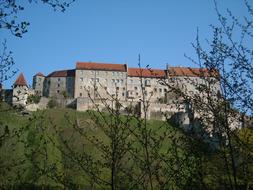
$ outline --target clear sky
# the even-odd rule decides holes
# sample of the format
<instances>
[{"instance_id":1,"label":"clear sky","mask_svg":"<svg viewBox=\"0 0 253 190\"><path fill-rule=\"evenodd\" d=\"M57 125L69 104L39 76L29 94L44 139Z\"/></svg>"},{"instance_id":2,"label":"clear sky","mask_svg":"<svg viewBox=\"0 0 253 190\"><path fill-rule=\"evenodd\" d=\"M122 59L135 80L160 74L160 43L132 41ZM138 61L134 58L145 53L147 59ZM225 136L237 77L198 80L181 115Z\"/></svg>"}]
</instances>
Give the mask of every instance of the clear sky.
<instances>
[{"instance_id":1,"label":"clear sky","mask_svg":"<svg viewBox=\"0 0 253 190\"><path fill-rule=\"evenodd\" d=\"M112 63L126 63L131 67L137 67L138 61L138 54L141 54L141 62L143 66L149 65L153 68L158 68L165 69L166 63L172 66L194 66L191 62L184 57L184 54L194 57L194 53L191 43L195 40L197 27L199 28L201 39L210 38L211 34L210 24L217 25L218 21L214 8L213 0L78 0L68 8L65 13L55 12L48 6L41 4L30 4L23 0L18 0L25 6L25 10L18 15L20 19L26 20L30 22L29 31L24 35L22 39L17 38L4 31L0 31L0 35L1 39L7 39L9 49L14 53L15 64L14 68L18 68L20 72L23 72L29 84L32 84L32 76L38 72L41 72L46 75L53 71L63 69L70 69L74 68L77 61L86 61ZM235 15L242 15L246 10L242 0L218 0L218 4L221 10L228 8L232 10ZM10 87L17 77L17 75L4 84L5 88Z\"/></svg>"}]
</instances>

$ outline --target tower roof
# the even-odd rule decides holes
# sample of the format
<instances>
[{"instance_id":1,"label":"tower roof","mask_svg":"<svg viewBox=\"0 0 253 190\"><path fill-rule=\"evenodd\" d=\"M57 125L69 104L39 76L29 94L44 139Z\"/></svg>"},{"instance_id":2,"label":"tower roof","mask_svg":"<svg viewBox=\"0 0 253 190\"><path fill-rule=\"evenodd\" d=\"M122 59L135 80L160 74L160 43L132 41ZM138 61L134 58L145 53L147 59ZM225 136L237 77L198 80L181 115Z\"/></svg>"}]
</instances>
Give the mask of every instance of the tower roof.
<instances>
[{"instance_id":1,"label":"tower roof","mask_svg":"<svg viewBox=\"0 0 253 190\"><path fill-rule=\"evenodd\" d=\"M34 75L37 76L46 77L42 74L44 73L38 72L38 73Z\"/></svg>"},{"instance_id":2,"label":"tower roof","mask_svg":"<svg viewBox=\"0 0 253 190\"><path fill-rule=\"evenodd\" d=\"M27 83L23 74L24 73L20 73L20 74L16 80L14 84L14 85L27 86Z\"/></svg>"}]
</instances>

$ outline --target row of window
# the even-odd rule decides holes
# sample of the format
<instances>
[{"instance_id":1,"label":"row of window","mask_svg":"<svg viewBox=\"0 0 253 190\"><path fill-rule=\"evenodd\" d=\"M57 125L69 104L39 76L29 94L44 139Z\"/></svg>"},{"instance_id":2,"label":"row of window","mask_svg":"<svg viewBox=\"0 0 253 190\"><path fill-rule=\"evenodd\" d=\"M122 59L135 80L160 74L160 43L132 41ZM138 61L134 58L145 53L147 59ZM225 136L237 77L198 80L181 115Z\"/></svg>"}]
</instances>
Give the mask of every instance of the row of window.
<instances>
[{"instance_id":1,"label":"row of window","mask_svg":"<svg viewBox=\"0 0 253 190\"><path fill-rule=\"evenodd\" d=\"M122 72L118 72L112 71L114 72L102 71L90 71L89 70L90 74L94 74L98 76L102 74L108 75L111 74L113 76L122 76L125 74ZM84 71L81 70L80 73L82 76L84 73Z\"/></svg>"},{"instance_id":2,"label":"row of window","mask_svg":"<svg viewBox=\"0 0 253 190\"><path fill-rule=\"evenodd\" d=\"M83 93L79 93L79 97L82 97L83 95ZM94 97L99 97L98 93L93 94L96 96ZM124 91L121 95L124 97L125 95ZM112 94L113 97L115 97L115 94Z\"/></svg>"},{"instance_id":3,"label":"row of window","mask_svg":"<svg viewBox=\"0 0 253 190\"><path fill-rule=\"evenodd\" d=\"M114 83L119 83L123 84L124 82L124 80L122 79L111 79L111 82ZM90 82L98 82L101 80L98 78L92 78L91 77ZM80 82L83 82L84 80L84 78L82 77L80 77ZM105 79L106 82L108 82L108 79Z\"/></svg>"},{"instance_id":4,"label":"row of window","mask_svg":"<svg viewBox=\"0 0 253 190\"><path fill-rule=\"evenodd\" d=\"M162 92L166 93L167 91L167 89L158 88L160 89L155 88L153 89L155 90L150 92L151 95L153 95L153 92L156 92L155 93L159 91L159 93L163 93ZM129 91L130 95L133 95L133 91ZM147 95L147 91L145 89L144 93L146 95ZM135 87L135 90L137 90L137 87ZM136 95L138 95L138 92L136 92ZM144 90L145 88L142 89Z\"/></svg>"},{"instance_id":5,"label":"row of window","mask_svg":"<svg viewBox=\"0 0 253 190\"><path fill-rule=\"evenodd\" d=\"M85 87L84 86L80 86L80 89L85 89ZM104 88L106 91L108 89L106 85ZM116 87L116 90L120 90L120 87ZM121 89L124 91L127 89L124 87ZM90 90L90 86L87 86L87 89ZM96 90L97 90L97 89L96 88Z\"/></svg>"},{"instance_id":6,"label":"row of window","mask_svg":"<svg viewBox=\"0 0 253 190\"><path fill-rule=\"evenodd\" d=\"M151 80L147 79L142 83L145 85L150 85L151 84ZM135 81L133 79L129 79L129 83L133 83ZM138 82L140 82L139 78L136 82L140 83Z\"/></svg>"},{"instance_id":7,"label":"row of window","mask_svg":"<svg viewBox=\"0 0 253 190\"><path fill-rule=\"evenodd\" d=\"M166 94L167 90L166 88L162 89L164 88L154 88L154 91L155 93L158 92L160 93L165 92ZM136 91L139 89L136 85L134 88L135 92ZM81 86L80 85L80 89L85 89L85 87ZM124 87L122 87L122 90L124 91L127 89ZM120 87L116 87L116 90L120 90ZM90 90L90 86L88 86L87 89ZM107 86L105 86L104 89L107 90ZM143 90L145 90L145 87L143 87Z\"/></svg>"}]
</instances>

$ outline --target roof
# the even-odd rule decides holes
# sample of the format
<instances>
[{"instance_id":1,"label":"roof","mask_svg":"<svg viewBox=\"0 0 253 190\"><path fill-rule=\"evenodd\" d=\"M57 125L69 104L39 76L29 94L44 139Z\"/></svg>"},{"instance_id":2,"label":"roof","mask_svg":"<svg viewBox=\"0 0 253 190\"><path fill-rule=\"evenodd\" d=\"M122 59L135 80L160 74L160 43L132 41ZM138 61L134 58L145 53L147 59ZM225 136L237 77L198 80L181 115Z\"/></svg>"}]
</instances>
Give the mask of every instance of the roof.
<instances>
[{"instance_id":1,"label":"roof","mask_svg":"<svg viewBox=\"0 0 253 190\"><path fill-rule=\"evenodd\" d=\"M198 68L182 67L170 67L168 71L169 76L179 76L196 77L208 77L212 76L215 77L219 76L219 74L217 70L212 70L205 68Z\"/></svg>"},{"instance_id":2,"label":"roof","mask_svg":"<svg viewBox=\"0 0 253 190\"><path fill-rule=\"evenodd\" d=\"M35 73L35 76L39 76L44 77L44 74L40 72L39 71L36 75Z\"/></svg>"},{"instance_id":3,"label":"roof","mask_svg":"<svg viewBox=\"0 0 253 190\"><path fill-rule=\"evenodd\" d=\"M128 76L133 77L142 77L157 78L161 78L166 76L166 72L165 70L155 69L139 68L129 68L128 71Z\"/></svg>"},{"instance_id":4,"label":"roof","mask_svg":"<svg viewBox=\"0 0 253 190\"><path fill-rule=\"evenodd\" d=\"M91 70L98 70L113 71L117 71L126 72L127 68L126 64L119 64L103 63L87 62L77 62L76 65L76 69Z\"/></svg>"},{"instance_id":5,"label":"roof","mask_svg":"<svg viewBox=\"0 0 253 190\"><path fill-rule=\"evenodd\" d=\"M49 74L47 77L75 77L75 70L74 69L72 70L63 70L55 71Z\"/></svg>"},{"instance_id":6,"label":"roof","mask_svg":"<svg viewBox=\"0 0 253 190\"><path fill-rule=\"evenodd\" d=\"M23 74L24 73L20 73L20 74L16 80L14 84L14 85L27 86L27 83Z\"/></svg>"}]
</instances>

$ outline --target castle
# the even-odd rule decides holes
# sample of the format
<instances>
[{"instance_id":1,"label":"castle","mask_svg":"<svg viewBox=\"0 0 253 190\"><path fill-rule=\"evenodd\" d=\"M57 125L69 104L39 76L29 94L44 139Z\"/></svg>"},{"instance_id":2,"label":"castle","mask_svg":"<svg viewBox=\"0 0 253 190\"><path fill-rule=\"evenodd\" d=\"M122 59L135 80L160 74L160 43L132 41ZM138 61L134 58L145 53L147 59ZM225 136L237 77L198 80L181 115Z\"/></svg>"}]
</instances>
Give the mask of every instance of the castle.
<instances>
[{"instance_id":1,"label":"castle","mask_svg":"<svg viewBox=\"0 0 253 190\"><path fill-rule=\"evenodd\" d=\"M72 98L83 98L88 97L88 93L95 99L99 97L109 98L109 96L116 97L120 100L125 101L139 101L144 91L145 96L150 97L149 102L157 102L168 95L168 87L163 83L168 83L170 79L177 80L184 84L189 93L193 93L195 88L191 84L187 84L186 79L190 77L200 83L204 80L202 76L210 76L210 72L206 69L175 67L168 67L164 70L159 69L137 68L128 68L127 64L112 64L104 63L82 62L76 62L76 69L55 71L46 76L41 73L37 73L33 78L33 88L38 95L48 97L58 97L63 95ZM217 85L217 90L220 88Z\"/></svg>"},{"instance_id":2,"label":"castle","mask_svg":"<svg viewBox=\"0 0 253 190\"><path fill-rule=\"evenodd\" d=\"M54 71L46 76L40 72L33 76L33 82L32 89L28 88L28 86L23 75L21 73L13 85L12 94L12 105L18 105L27 106L27 99L29 95L37 95L47 99L54 98L57 100L66 99L64 105L71 104L79 111L91 110L95 100L98 105L102 106L101 100L111 100L116 98L126 106L130 103L137 104L144 98L150 103L150 116L162 111L175 113L179 111L175 107L175 100L177 99L171 91L168 84L175 84L188 94L191 95L200 91L196 89L196 84L200 84L205 82L207 78L217 81L212 90L214 92L220 91L220 87L218 78L215 72L202 68L176 67L172 67L166 66L166 69L132 68L125 64L98 63L90 62L77 62L75 69Z\"/></svg>"}]
</instances>

